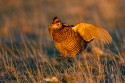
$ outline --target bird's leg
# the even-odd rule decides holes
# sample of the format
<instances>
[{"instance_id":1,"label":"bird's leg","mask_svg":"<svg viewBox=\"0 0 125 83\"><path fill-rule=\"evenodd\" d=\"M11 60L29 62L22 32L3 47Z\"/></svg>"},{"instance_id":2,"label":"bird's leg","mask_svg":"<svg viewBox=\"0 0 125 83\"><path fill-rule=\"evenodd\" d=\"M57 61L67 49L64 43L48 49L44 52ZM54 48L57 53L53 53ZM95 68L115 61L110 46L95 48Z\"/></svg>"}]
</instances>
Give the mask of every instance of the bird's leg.
<instances>
[{"instance_id":1,"label":"bird's leg","mask_svg":"<svg viewBox=\"0 0 125 83\"><path fill-rule=\"evenodd\" d=\"M67 62L71 63L69 64L72 65L73 65L74 59L75 61L75 56L77 55L74 54L70 55L70 56L66 58Z\"/></svg>"},{"instance_id":2,"label":"bird's leg","mask_svg":"<svg viewBox=\"0 0 125 83\"><path fill-rule=\"evenodd\" d=\"M71 55L67 58L70 59L75 58L76 54L69 54Z\"/></svg>"},{"instance_id":3,"label":"bird's leg","mask_svg":"<svg viewBox=\"0 0 125 83\"><path fill-rule=\"evenodd\" d=\"M66 54L61 54L55 59L58 61L64 61L66 58Z\"/></svg>"},{"instance_id":4,"label":"bird's leg","mask_svg":"<svg viewBox=\"0 0 125 83\"><path fill-rule=\"evenodd\" d=\"M62 52L57 58L57 59L66 58L66 54L62 54Z\"/></svg>"},{"instance_id":5,"label":"bird's leg","mask_svg":"<svg viewBox=\"0 0 125 83\"><path fill-rule=\"evenodd\" d=\"M69 62L72 62L76 55L75 54L71 54L65 59Z\"/></svg>"},{"instance_id":6,"label":"bird's leg","mask_svg":"<svg viewBox=\"0 0 125 83\"><path fill-rule=\"evenodd\" d=\"M60 54L59 57L63 57L66 58L66 54Z\"/></svg>"}]
</instances>

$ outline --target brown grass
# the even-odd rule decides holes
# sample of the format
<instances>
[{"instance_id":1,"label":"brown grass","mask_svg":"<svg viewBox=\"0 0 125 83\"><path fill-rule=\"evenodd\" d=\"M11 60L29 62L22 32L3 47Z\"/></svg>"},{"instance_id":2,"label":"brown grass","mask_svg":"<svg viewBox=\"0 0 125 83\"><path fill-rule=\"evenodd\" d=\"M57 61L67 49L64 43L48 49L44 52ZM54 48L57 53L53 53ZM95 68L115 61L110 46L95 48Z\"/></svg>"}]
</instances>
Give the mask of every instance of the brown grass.
<instances>
[{"instance_id":1,"label":"brown grass","mask_svg":"<svg viewBox=\"0 0 125 83\"><path fill-rule=\"evenodd\" d=\"M84 82L90 83L97 82L114 82L118 83L119 82L123 82L125 78L124 77L125 55L120 53L117 54L112 52L107 48L107 51L104 52L100 54L100 52L98 54L97 52L97 48L95 52L94 50L96 49L87 52L87 51L82 54L80 54L78 58L71 62L69 62L65 59L63 59L57 60L56 57L48 57L47 55L43 54L42 50L38 49L37 50L34 46L30 47L29 48L31 41L27 41L23 44L20 45L22 46L17 48L16 49L15 44L9 44L11 45L10 47L7 45L1 43L0 45L1 47L0 58L1 56L1 72L0 74L2 78L2 79L0 80L10 82L8 81L21 82L31 82L35 83L40 82L42 83L46 81L44 80L50 77L56 77L60 83L61 82L75 83ZM102 49L106 50L106 48L99 47L101 48L98 48L99 51ZM29 42L28 44L26 43Z\"/></svg>"}]
</instances>

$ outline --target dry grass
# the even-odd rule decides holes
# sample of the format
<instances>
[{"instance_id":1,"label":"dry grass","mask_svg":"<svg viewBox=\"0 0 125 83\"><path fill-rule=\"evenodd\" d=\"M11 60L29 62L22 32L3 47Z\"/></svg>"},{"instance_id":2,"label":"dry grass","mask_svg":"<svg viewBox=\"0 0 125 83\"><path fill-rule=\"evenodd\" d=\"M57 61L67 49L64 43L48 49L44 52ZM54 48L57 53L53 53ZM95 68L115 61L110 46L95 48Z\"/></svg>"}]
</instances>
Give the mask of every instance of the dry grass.
<instances>
[{"instance_id":1,"label":"dry grass","mask_svg":"<svg viewBox=\"0 0 125 83\"><path fill-rule=\"evenodd\" d=\"M73 0L62 1L58 0L53 1L51 0L26 0L28 1L22 0L1 0L0 3L1 7L0 8L0 83L33 83L48 83L45 81L49 81L52 83L123 83L125 80L125 28L124 30L125 24L124 25L125 18L124 14L125 12L125 7L124 9L125 1L123 0L111 0L107 1L93 0L88 1L88 0L79 1ZM51 20L54 16L58 16L65 22L69 24L73 24L79 22L86 22L99 25L106 28L110 33L113 38L112 44L103 46L103 44L96 40L93 41L89 46L86 51L80 54L74 59L72 61L68 61L64 58L58 59L57 57L59 53L54 46L53 42L50 38L47 27Z\"/></svg>"},{"instance_id":2,"label":"dry grass","mask_svg":"<svg viewBox=\"0 0 125 83\"><path fill-rule=\"evenodd\" d=\"M15 43L10 40L9 42L11 42L9 44L1 42L0 47L0 54L1 64L0 62L1 67L0 72L0 77L1 75L0 81L9 82L16 82L20 83L29 82L38 83L38 82L42 83L45 82L46 79L50 79L54 77L56 78L57 83L65 82L68 83L83 83L81 82L90 83L97 83L102 82L100 83L107 82L120 83L125 81L125 76L124 78L125 72L125 54L120 52L119 51L116 46L112 44L113 45L110 45L115 47L113 48L117 50L117 53L113 53L109 48L111 47L104 47L103 44L99 44L99 42L92 42L90 46L91 46L89 49L84 52L77 56L80 56L76 58L72 61L70 61L70 62L63 58L61 59L56 59L58 58L53 56L51 57L47 56L41 49L36 48L36 46L34 46L38 44L32 44L33 41L29 39L24 39L25 37L22 36L22 38L20 42L24 42L23 43L17 46Z\"/></svg>"}]
</instances>

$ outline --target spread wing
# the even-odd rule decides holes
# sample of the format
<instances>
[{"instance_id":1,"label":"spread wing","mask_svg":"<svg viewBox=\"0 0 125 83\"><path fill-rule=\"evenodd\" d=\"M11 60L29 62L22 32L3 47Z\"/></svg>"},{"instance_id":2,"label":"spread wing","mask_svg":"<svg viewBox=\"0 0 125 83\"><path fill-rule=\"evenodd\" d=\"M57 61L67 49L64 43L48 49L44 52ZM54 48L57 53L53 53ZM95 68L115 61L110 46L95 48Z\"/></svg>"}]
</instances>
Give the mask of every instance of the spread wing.
<instances>
[{"instance_id":1,"label":"spread wing","mask_svg":"<svg viewBox=\"0 0 125 83\"><path fill-rule=\"evenodd\" d=\"M78 32L83 39L87 41L89 41L93 39L94 38L96 38L100 40L106 44L108 44L112 42L112 38L108 32L104 29L98 26L90 24L84 23L80 23L78 24L73 27L72 28L73 31Z\"/></svg>"}]
</instances>

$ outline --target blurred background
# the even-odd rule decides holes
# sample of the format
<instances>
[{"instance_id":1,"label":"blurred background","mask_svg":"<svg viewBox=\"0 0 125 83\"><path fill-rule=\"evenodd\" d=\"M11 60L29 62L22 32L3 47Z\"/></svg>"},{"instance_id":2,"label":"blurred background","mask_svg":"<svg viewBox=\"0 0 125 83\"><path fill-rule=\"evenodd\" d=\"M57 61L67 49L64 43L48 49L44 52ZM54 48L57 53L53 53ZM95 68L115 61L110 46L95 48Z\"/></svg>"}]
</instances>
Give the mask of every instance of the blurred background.
<instances>
[{"instance_id":1,"label":"blurred background","mask_svg":"<svg viewBox=\"0 0 125 83\"><path fill-rule=\"evenodd\" d=\"M46 83L42 81L47 77L56 77L60 80L64 80L65 76L70 77L74 76L76 80L81 80L88 83L93 83L91 82L98 83L124 83L125 79L125 0L0 0L0 83ZM109 45L105 45L95 40L90 43L87 50L80 54L79 58L72 64L67 63L67 60L62 59L62 61L58 61L56 57L47 57L50 56L56 56L60 53L56 49L54 44L49 34L48 30L48 26L52 21L55 16L59 17L63 23L71 24L76 24L80 22L84 22L89 23L100 26L107 30L113 38L113 42ZM71 82L76 83L78 82ZM72 83L68 82L66 83Z\"/></svg>"},{"instance_id":2,"label":"blurred background","mask_svg":"<svg viewBox=\"0 0 125 83\"><path fill-rule=\"evenodd\" d=\"M11 41L10 40L16 44L17 46L21 45L23 38L24 40L28 40L30 41L30 45L33 45L37 47L35 48L44 48L41 50L46 50L46 48L52 48L53 48L54 45L49 35L48 30L48 26L51 22L52 20L55 16L59 17L62 21L63 22L69 24L75 24L79 22L85 22L101 26L109 31L112 36L114 41L122 51L123 50L125 49L125 16L125 0L0 0L0 39L3 44L7 44ZM51 54L51 50L49 49L49 50Z\"/></svg>"}]
</instances>

